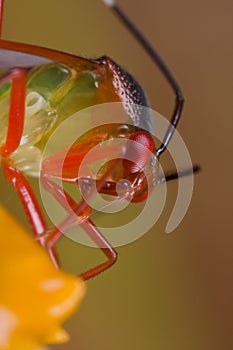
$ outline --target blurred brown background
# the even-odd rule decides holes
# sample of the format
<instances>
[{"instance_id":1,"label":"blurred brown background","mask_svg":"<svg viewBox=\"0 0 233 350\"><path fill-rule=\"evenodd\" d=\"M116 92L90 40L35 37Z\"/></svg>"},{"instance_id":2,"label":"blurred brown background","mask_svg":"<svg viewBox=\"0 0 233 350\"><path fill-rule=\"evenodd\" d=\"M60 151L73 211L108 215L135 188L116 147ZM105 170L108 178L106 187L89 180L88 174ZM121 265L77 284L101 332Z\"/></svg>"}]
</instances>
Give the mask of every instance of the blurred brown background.
<instances>
[{"instance_id":1,"label":"blurred brown background","mask_svg":"<svg viewBox=\"0 0 233 350\"><path fill-rule=\"evenodd\" d=\"M108 272L88 283L88 293L79 311L65 325L71 334L71 342L53 349L108 350L122 349L197 350L233 349L232 329L233 325L233 291L232 182L232 159L233 109L232 96L233 74L233 22L232 17L233 5L231 0L180 1L168 2L148 0L141 1L119 0L119 3L163 56L175 74L184 91L186 102L183 117L178 128L189 149L194 163L200 164L204 170L195 178L195 186L192 203L184 220L172 235L165 235L164 230L176 196L176 183L169 184L169 193L166 209L155 227L142 238L134 243L118 249L119 259L117 265ZM141 83L148 94L153 108L169 117L173 106L173 95L160 73L140 47L100 0L42 0L38 1L20 0L6 0L3 35L7 39L45 46L88 57L96 57L106 53L129 70ZM72 272L80 271L78 263L94 264L102 258L94 249L79 246L64 239L59 246L65 269ZM1 190L8 191L3 202L26 224L23 212L14 193L1 178Z\"/></svg>"}]
</instances>

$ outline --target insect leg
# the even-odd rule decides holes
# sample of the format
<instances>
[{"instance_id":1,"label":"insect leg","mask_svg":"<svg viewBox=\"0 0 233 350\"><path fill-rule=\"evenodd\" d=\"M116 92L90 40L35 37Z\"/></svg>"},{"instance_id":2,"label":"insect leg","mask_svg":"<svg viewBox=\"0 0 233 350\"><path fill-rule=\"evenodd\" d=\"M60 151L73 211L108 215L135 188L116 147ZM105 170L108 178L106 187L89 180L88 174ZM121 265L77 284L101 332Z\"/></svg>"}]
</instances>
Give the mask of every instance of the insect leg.
<instances>
[{"instance_id":1,"label":"insect leg","mask_svg":"<svg viewBox=\"0 0 233 350\"><path fill-rule=\"evenodd\" d=\"M14 68L4 75L0 77L0 84L4 83L11 80L12 82L10 101L9 117L7 135L6 140L4 145L0 147L0 155L3 157L7 157L16 150L20 143L23 131L24 123L25 107L26 85L26 70L19 68Z\"/></svg>"},{"instance_id":2,"label":"insect leg","mask_svg":"<svg viewBox=\"0 0 233 350\"><path fill-rule=\"evenodd\" d=\"M101 250L104 253L108 260L104 263L100 264L93 268L81 274L80 276L85 280L89 279L103 272L110 267L116 262L117 258L117 253L115 250L100 232L93 222L89 219L88 219L81 223L81 226L89 236Z\"/></svg>"},{"instance_id":3,"label":"insect leg","mask_svg":"<svg viewBox=\"0 0 233 350\"><path fill-rule=\"evenodd\" d=\"M45 246L45 242L42 236L48 229L46 224L38 202L34 193L28 181L21 171L9 164L6 159L2 158L2 167L6 178L10 184L14 186L19 196L24 208L25 212L30 223L34 234L35 238L38 238L39 242L42 246ZM48 251L48 252L55 265L58 266L58 262L55 250L52 246Z\"/></svg>"},{"instance_id":4,"label":"insect leg","mask_svg":"<svg viewBox=\"0 0 233 350\"><path fill-rule=\"evenodd\" d=\"M174 92L176 96L175 105L173 113L170 122L169 126L166 132L162 143L155 153L158 158L166 149L171 139L179 121L182 112L184 101L183 94L180 87L173 74L157 51L155 50L147 39L130 19L126 15L120 7L116 4L114 0L103 0L104 3L111 8L118 17L141 45L151 58L158 67L170 85Z\"/></svg>"},{"instance_id":5,"label":"insect leg","mask_svg":"<svg viewBox=\"0 0 233 350\"><path fill-rule=\"evenodd\" d=\"M116 262L117 258L117 254L115 250L100 232L93 222L91 221L89 217L91 214L88 203L83 200L78 204L72 199L72 197L59 186L48 178L47 176L42 176L41 179L42 183L46 190L52 194L55 198L64 208L70 215L71 220L69 224L63 225L63 230L55 228L49 232L51 233L45 235L46 245L49 249L52 249L62 234L62 231L75 223L75 225L79 225L87 234L91 239L101 250L107 258L107 261L101 264L96 266L85 272L80 275L84 280L91 278L104 271L110 267Z\"/></svg>"}]
</instances>

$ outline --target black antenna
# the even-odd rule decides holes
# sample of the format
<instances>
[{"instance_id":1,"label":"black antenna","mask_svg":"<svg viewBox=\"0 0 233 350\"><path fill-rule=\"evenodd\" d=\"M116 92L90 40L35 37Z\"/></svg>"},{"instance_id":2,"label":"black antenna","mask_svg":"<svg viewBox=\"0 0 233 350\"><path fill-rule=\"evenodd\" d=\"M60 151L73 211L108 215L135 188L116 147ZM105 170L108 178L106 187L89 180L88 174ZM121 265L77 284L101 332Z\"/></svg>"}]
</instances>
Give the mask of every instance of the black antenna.
<instances>
[{"instance_id":1,"label":"black antenna","mask_svg":"<svg viewBox=\"0 0 233 350\"><path fill-rule=\"evenodd\" d=\"M162 183L178 179L178 178L185 177L191 175L195 173L197 173L201 170L199 166L198 165L194 165L192 168L188 168L183 170L179 170L179 172L175 171L170 172L166 173L165 173L164 177L161 178L160 181Z\"/></svg>"},{"instance_id":2,"label":"black antenna","mask_svg":"<svg viewBox=\"0 0 233 350\"><path fill-rule=\"evenodd\" d=\"M126 15L120 7L116 4L114 0L102 0L106 5L110 7L113 11L137 40L157 65L172 88L175 93L176 97L174 109L170 122L169 126L167 130L162 143L156 152L156 156L159 157L166 149L171 139L179 121L182 112L184 101L183 94L174 76L166 64L144 35L140 31L137 27Z\"/></svg>"}]
</instances>

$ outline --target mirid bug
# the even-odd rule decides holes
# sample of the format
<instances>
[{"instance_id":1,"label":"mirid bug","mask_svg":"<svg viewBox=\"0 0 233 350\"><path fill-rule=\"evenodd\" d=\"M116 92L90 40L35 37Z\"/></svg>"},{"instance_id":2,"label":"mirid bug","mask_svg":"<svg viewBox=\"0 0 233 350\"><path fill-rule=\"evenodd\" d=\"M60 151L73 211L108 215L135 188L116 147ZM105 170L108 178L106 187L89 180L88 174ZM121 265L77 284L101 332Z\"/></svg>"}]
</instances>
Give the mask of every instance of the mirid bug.
<instances>
[{"instance_id":1,"label":"mirid bug","mask_svg":"<svg viewBox=\"0 0 233 350\"><path fill-rule=\"evenodd\" d=\"M80 186L81 192L94 183L98 192L117 196L116 184L122 179L126 179L130 184L130 201L141 201L147 198L149 192L154 185L154 177L158 175L156 169L159 158L168 146L180 118L183 106L183 95L179 86L173 75L155 50L114 1L104 1L132 33L157 65L175 93L175 108L169 126L159 147L155 147L154 140L150 132L150 116L142 114L140 108L131 108L131 106L148 106L148 101L143 90L136 80L124 69L107 56L96 59L86 59L46 48L0 40L0 120L1 124L0 145L1 164L6 178L15 188L18 193L35 236L42 246L46 247L55 265L60 265L55 250L55 244L63 232L75 223L79 225L103 252L108 260L80 275L85 280L91 278L111 266L117 260L117 253L100 232L91 219L92 209L84 198L78 203L52 180L57 178ZM54 154L42 161L40 174L41 157L46 142L54 130L71 115L85 107L107 102L119 102L132 123L112 123L94 128L76 141L70 148ZM58 227L48 228L39 205L28 180L30 176L40 177L44 187L68 211L68 217ZM116 159L105 165L96 179L88 175L81 178L77 176L78 170L86 155L96 146L120 137L127 141L122 148L111 143L101 148L102 152L94 152L92 161L97 162L107 155L111 156L115 151ZM159 182L168 181L179 176L174 172L163 177ZM198 170L198 166L178 174L184 176ZM3 14L3 0L0 0L0 7ZM144 174L146 167L150 183ZM90 200L93 194L91 190L87 196ZM62 173L57 172L62 165Z\"/></svg>"}]
</instances>

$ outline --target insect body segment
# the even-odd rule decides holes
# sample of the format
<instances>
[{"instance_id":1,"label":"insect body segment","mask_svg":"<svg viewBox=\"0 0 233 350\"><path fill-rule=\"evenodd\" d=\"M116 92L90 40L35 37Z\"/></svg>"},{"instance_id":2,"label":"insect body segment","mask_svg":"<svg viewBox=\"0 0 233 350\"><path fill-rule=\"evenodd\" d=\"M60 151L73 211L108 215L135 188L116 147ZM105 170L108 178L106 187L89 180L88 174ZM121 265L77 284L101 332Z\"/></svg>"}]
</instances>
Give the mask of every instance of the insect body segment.
<instances>
[{"instance_id":1,"label":"insect body segment","mask_svg":"<svg viewBox=\"0 0 233 350\"><path fill-rule=\"evenodd\" d=\"M66 118L84 108L92 105L98 103L118 101L122 102L127 113L133 121L133 124L142 127L148 124L149 118L143 118L138 111L131 111L132 102L144 105L146 100L142 90L136 82L129 74L125 72L111 60L106 57L98 61L100 65L96 71L83 71L79 72L65 65L57 63L51 63L25 70L22 68L17 69L23 76L27 75L27 89L24 97L22 94L22 85L25 91L25 81L20 80L21 85L18 89L13 80L15 69L11 71L3 72L0 78L1 89L2 93L0 97L1 112L0 117L1 128L0 141L2 145L2 156L11 155L16 148L18 150L13 157L13 161L19 169L31 176L38 176L39 162L36 164L36 159L41 160L40 155L46 142L50 135ZM8 116L8 106L10 97L12 99L18 98L21 101L22 107L19 106L13 101L10 106L18 106L18 115L10 111ZM11 119L15 123L14 117L21 126L14 125L14 136L17 129L17 135L14 139L14 143L11 139L12 135ZM30 164L29 158L34 158L34 162ZM17 162L20 158L25 159L26 163L22 161ZM7 154L3 153L7 147ZM24 114L24 104L26 106ZM12 80L12 84L8 83Z\"/></svg>"},{"instance_id":2,"label":"insect body segment","mask_svg":"<svg viewBox=\"0 0 233 350\"><path fill-rule=\"evenodd\" d=\"M21 123L24 128L18 132L20 137L15 138L18 142L16 153L12 159L19 169L32 176L39 176L39 164L43 147L49 135L66 117L92 103L93 100L94 80L88 73L74 73L70 68L60 64L50 64L37 67L27 72L22 69L27 75L27 89L24 97L22 96L21 87L18 91L13 90L14 80L10 87L9 82L5 83L5 76L11 75L8 73L0 79L3 93L0 100L1 112L0 118L1 128L1 138L2 148L8 150L8 157L13 153L11 136L15 134L15 130L19 130L15 124L13 133L11 126L11 111L8 119L8 109L9 99L18 96L25 106L25 114L23 109L18 111L19 116L12 112L12 118L14 122L23 119ZM32 164L30 164L30 158L34 158ZM6 156L3 150L2 156ZM20 89L21 95L17 94ZM15 140L14 142L14 149L16 147ZM38 163L36 165L36 159L38 159Z\"/></svg>"}]
</instances>

